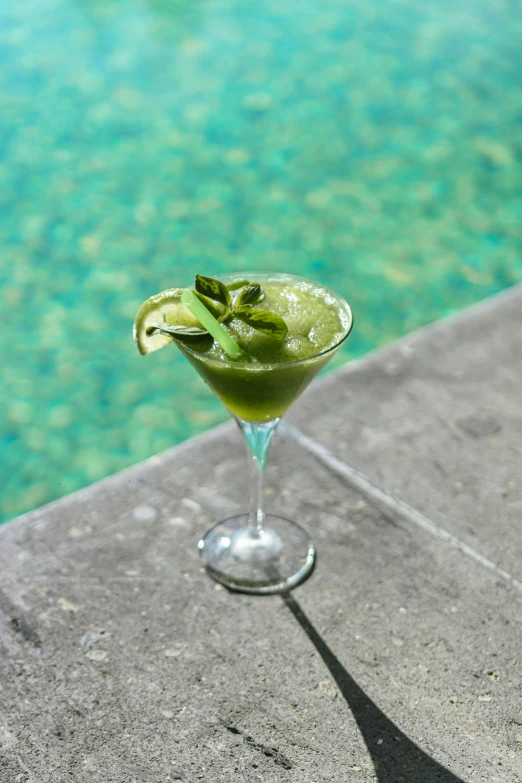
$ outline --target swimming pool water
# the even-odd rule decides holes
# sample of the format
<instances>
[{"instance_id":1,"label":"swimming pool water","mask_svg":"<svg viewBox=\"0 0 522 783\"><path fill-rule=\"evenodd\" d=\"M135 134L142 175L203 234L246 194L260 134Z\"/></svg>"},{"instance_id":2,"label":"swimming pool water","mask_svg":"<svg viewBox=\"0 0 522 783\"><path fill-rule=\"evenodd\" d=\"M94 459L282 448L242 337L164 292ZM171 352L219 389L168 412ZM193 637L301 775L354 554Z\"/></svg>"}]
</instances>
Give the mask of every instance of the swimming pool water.
<instances>
[{"instance_id":1,"label":"swimming pool water","mask_svg":"<svg viewBox=\"0 0 522 783\"><path fill-rule=\"evenodd\" d=\"M357 0L127 0L0 0L0 284L3 417L0 423L1 467L1 518L5 520L168 447L226 418L226 413L174 348L141 359L130 340L133 315L142 300L160 289L189 283L194 274L257 269L286 271L312 277L338 290L353 304L357 325L337 364L522 279L522 6L519 0L377 0L368 4Z\"/></svg>"}]
</instances>

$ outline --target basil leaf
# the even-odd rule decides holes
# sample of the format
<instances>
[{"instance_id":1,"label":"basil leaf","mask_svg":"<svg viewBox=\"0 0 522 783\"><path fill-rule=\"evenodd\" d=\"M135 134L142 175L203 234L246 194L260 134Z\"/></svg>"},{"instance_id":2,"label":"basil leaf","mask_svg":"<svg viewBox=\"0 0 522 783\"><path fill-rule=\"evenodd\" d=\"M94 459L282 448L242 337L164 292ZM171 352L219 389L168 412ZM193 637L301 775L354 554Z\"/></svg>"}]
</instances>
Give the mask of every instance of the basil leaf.
<instances>
[{"instance_id":1,"label":"basil leaf","mask_svg":"<svg viewBox=\"0 0 522 783\"><path fill-rule=\"evenodd\" d=\"M246 285L238 296L236 305L239 306L248 304L252 305L258 303L264 296L261 286L256 283Z\"/></svg>"},{"instance_id":2,"label":"basil leaf","mask_svg":"<svg viewBox=\"0 0 522 783\"><path fill-rule=\"evenodd\" d=\"M230 307L230 294L228 289L223 282L214 278L197 274L195 278L195 287L196 291L213 300L219 301L228 308Z\"/></svg>"},{"instance_id":3,"label":"basil leaf","mask_svg":"<svg viewBox=\"0 0 522 783\"><path fill-rule=\"evenodd\" d=\"M240 280L229 284L226 286L229 291L234 291L239 289L243 287L244 286L249 285L249 281L245 280Z\"/></svg>"},{"instance_id":4,"label":"basil leaf","mask_svg":"<svg viewBox=\"0 0 522 783\"><path fill-rule=\"evenodd\" d=\"M147 327L146 332L148 336L160 333L175 340L183 343L197 350L205 351L211 348L214 341L213 337L205 330L194 327L188 327L184 326L163 324L162 326L154 325Z\"/></svg>"},{"instance_id":5,"label":"basil leaf","mask_svg":"<svg viewBox=\"0 0 522 783\"><path fill-rule=\"evenodd\" d=\"M194 289L193 294L199 299L214 317L219 320L223 318L227 315L227 311L226 307L219 302L216 302Z\"/></svg>"},{"instance_id":6,"label":"basil leaf","mask_svg":"<svg viewBox=\"0 0 522 783\"><path fill-rule=\"evenodd\" d=\"M259 310L247 305L241 305L234 310L234 317L238 318L251 327L278 341L283 341L289 329L281 316L266 310Z\"/></svg>"}]
</instances>

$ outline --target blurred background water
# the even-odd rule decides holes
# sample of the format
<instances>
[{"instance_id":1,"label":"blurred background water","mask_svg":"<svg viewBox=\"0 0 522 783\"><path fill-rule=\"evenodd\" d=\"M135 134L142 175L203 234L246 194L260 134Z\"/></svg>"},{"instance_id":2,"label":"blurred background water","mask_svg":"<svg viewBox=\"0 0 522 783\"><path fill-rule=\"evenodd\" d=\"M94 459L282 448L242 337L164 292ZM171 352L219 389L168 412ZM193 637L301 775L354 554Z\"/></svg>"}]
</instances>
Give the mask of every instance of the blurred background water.
<instances>
[{"instance_id":1,"label":"blurred background water","mask_svg":"<svg viewBox=\"0 0 522 783\"><path fill-rule=\"evenodd\" d=\"M195 272L211 274L235 270L278 270L306 275L332 286L352 302L357 326L337 364L522 280L522 0L374 0L62 0L0 0L0 267L2 419L0 425L1 465L1 520L9 518L162 450L226 418L227 414L173 347L141 359L131 341L132 318L142 300L160 289L190 283Z\"/></svg>"}]
</instances>

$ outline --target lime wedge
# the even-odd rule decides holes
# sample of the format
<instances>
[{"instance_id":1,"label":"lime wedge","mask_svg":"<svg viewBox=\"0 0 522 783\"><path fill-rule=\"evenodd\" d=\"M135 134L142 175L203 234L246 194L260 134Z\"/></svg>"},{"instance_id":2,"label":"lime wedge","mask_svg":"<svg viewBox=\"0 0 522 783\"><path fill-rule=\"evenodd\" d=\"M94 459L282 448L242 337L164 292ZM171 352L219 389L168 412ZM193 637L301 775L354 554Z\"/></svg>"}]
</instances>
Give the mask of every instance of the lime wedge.
<instances>
[{"instance_id":1,"label":"lime wedge","mask_svg":"<svg viewBox=\"0 0 522 783\"><path fill-rule=\"evenodd\" d=\"M181 301L182 288L174 288L166 290L151 297L144 302L139 309L135 319L133 333L136 344L141 354L144 355L157 350L172 342L172 338L162 334L146 335L147 326L160 325L165 322L169 325L175 325L193 327L201 326L198 321Z\"/></svg>"}]
</instances>

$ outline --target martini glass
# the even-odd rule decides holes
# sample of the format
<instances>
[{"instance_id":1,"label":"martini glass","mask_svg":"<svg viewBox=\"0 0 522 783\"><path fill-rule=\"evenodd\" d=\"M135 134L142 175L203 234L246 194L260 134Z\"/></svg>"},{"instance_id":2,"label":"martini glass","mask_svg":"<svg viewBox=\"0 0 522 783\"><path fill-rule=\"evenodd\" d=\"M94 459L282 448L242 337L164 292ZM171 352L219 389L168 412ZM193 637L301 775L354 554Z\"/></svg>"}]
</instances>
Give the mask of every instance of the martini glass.
<instances>
[{"instance_id":1,"label":"martini glass","mask_svg":"<svg viewBox=\"0 0 522 783\"><path fill-rule=\"evenodd\" d=\"M202 563L213 578L230 589L251 594L272 594L282 592L296 586L310 574L314 566L316 551L309 534L297 523L276 515L265 513L263 509L263 478L269 448L281 417L317 374L335 354L350 333L353 323L350 307L342 297L331 290L303 278L285 274L248 272L218 276L226 284L245 278L264 284L294 287L297 292L304 282L322 293L323 302L334 308L339 317L338 338L334 344L312 356L296 360L263 364L214 359L178 343L179 348L234 417L246 441L250 468L250 511L222 520L208 531L198 544Z\"/></svg>"}]
</instances>

